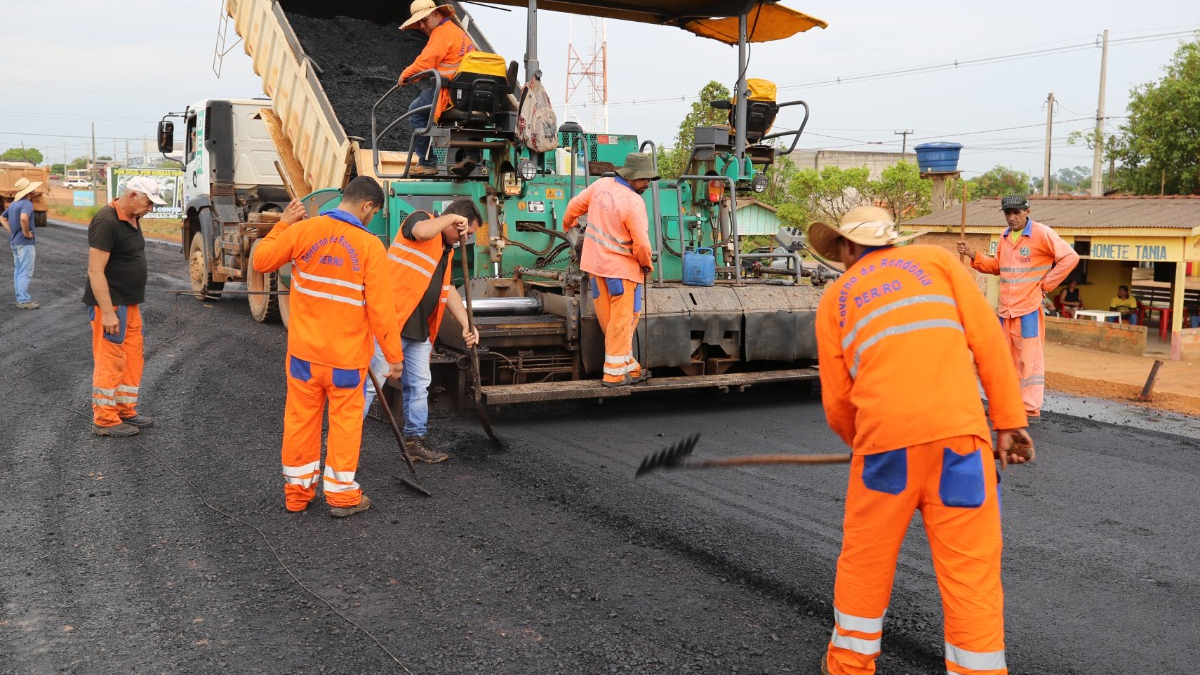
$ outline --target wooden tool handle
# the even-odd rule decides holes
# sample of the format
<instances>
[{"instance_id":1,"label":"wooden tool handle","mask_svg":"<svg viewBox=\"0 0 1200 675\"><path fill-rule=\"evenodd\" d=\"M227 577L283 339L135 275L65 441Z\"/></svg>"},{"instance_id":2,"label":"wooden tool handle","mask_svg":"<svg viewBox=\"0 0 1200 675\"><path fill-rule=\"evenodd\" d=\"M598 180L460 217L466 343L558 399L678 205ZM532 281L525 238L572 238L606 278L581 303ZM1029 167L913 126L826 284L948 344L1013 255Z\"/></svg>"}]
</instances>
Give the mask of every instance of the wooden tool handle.
<instances>
[{"instance_id":1,"label":"wooden tool handle","mask_svg":"<svg viewBox=\"0 0 1200 675\"><path fill-rule=\"evenodd\" d=\"M749 455L745 456L714 459L689 459L678 466L693 468L784 464L834 464L849 463L851 458L850 453L844 454L800 455L781 454L765 455Z\"/></svg>"}]
</instances>

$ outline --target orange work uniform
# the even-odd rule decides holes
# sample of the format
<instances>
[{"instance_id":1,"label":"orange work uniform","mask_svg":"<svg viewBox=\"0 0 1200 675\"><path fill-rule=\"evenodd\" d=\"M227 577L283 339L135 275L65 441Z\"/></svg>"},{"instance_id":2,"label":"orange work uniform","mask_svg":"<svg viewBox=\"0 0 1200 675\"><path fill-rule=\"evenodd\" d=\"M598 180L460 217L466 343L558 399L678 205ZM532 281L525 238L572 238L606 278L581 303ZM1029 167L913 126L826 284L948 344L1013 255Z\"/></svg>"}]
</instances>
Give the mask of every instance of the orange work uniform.
<instances>
[{"instance_id":1,"label":"orange work uniform","mask_svg":"<svg viewBox=\"0 0 1200 675\"><path fill-rule=\"evenodd\" d=\"M853 450L845 510L844 531L834 591L835 624L825 663L833 675L868 675L874 673L899 550L915 509L921 511L943 600L946 669L951 673L1007 674L1004 657L1003 596L1000 578L1001 536L998 487L989 428L977 387L975 368L988 396L991 421L1000 430L1027 426L1014 369L987 301L955 258L939 247L912 245L870 249L824 292L816 321L823 403L829 425Z\"/></svg>"},{"instance_id":2,"label":"orange work uniform","mask_svg":"<svg viewBox=\"0 0 1200 675\"><path fill-rule=\"evenodd\" d=\"M281 221L256 247L252 266L259 272L272 272L288 262L292 262L287 367L288 388L285 412L282 457L286 504L290 511L302 511L314 497L317 478L322 475L320 458L322 414L328 401L329 430L323 484L326 502L333 507L357 506L363 493L355 478L360 449L365 371L373 355L372 334L390 363L400 363L402 354L383 245L352 215L340 209L290 225Z\"/></svg>"},{"instance_id":3,"label":"orange work uniform","mask_svg":"<svg viewBox=\"0 0 1200 675\"><path fill-rule=\"evenodd\" d=\"M598 179L570 201L564 219L564 228L569 229L575 225L582 214L588 214L580 268L591 275L591 293L598 320L605 337L604 381L615 384L642 377L642 368L632 357L632 341L640 318L644 296L642 287L646 273L652 269L651 248L648 236L648 220L645 202L624 178L616 177Z\"/></svg>"},{"instance_id":4,"label":"orange work uniform","mask_svg":"<svg viewBox=\"0 0 1200 675\"><path fill-rule=\"evenodd\" d=\"M113 200L95 214L88 228L89 247L109 253L104 273L111 302L119 320L119 331L115 334L105 334L102 323L102 313L89 281L82 300L88 305L94 364L92 394L93 422L98 427L113 427L136 415L144 365L143 344L143 324L140 307L144 300L147 271L144 239L138 219L121 210L119 201Z\"/></svg>"},{"instance_id":5,"label":"orange work uniform","mask_svg":"<svg viewBox=\"0 0 1200 675\"><path fill-rule=\"evenodd\" d=\"M472 40L449 16L429 33L427 44L412 64L402 71L400 80L405 81L416 74L430 70L437 70L441 75L443 84L435 110L433 118L437 119L450 103L449 90L446 86L457 72L460 64L466 54L477 49Z\"/></svg>"},{"instance_id":6,"label":"orange work uniform","mask_svg":"<svg viewBox=\"0 0 1200 675\"><path fill-rule=\"evenodd\" d=\"M447 305L447 298L451 287L453 256L453 248L446 252L447 258L443 279L433 280L445 247L441 234L424 241L404 237L405 225L411 218L414 223L434 217L429 212L415 211L407 217L387 251L388 259L396 264L389 266L395 308L400 330L420 304L422 299L433 283L441 283L440 298L436 309L428 318L429 343L434 345Z\"/></svg>"},{"instance_id":7,"label":"orange work uniform","mask_svg":"<svg viewBox=\"0 0 1200 675\"><path fill-rule=\"evenodd\" d=\"M1044 358L1044 341L1045 335L1042 298L1063 282L1080 260L1078 254L1049 227L1028 219L1020 237L1014 242L1011 227L1006 229L1000 239L995 258L978 253L971 266L979 272L1000 276L1000 294L998 312L1020 380L1026 414L1031 417L1039 417L1044 398L1045 373Z\"/></svg>"}]
</instances>

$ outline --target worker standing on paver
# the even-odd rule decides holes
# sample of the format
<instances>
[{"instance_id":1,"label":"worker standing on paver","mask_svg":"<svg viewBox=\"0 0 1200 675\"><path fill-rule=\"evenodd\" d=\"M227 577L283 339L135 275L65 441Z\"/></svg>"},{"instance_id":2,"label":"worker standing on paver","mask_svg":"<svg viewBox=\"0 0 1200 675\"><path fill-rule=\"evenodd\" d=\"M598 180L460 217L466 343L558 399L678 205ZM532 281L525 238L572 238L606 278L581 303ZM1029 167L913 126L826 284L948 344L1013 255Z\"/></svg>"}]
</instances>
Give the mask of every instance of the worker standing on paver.
<instances>
[{"instance_id":1,"label":"worker standing on paver","mask_svg":"<svg viewBox=\"0 0 1200 675\"><path fill-rule=\"evenodd\" d=\"M1014 369L988 303L964 269L949 253L936 246L892 246L904 241L886 209L860 206L845 214L837 227L815 222L808 231L810 245L822 256L842 263L847 271L823 294L816 321L823 403L830 427L852 448L850 479L845 504L844 532L834 591L835 626L821 672L834 675L874 674L899 551L914 511L920 510L932 552L944 609L945 662L948 673L1005 674L1003 603L1000 569L1002 544L997 472L992 467L993 445L976 379L976 368L989 402L988 414L997 432L996 453L1003 465L1034 459Z\"/></svg>"},{"instance_id":2,"label":"worker standing on paver","mask_svg":"<svg viewBox=\"0 0 1200 675\"><path fill-rule=\"evenodd\" d=\"M471 331L462 298L451 283L453 248L466 242L466 237L474 233L481 223L480 213L472 200L463 198L453 201L439 216L423 211L414 211L404 219L388 251L390 275L396 312L399 323L405 367L401 377L403 401L405 448L411 459L432 463L444 462L449 455L432 447L428 441L428 389L431 382L431 355L442 320L448 310L462 328L462 338L468 348L478 343L479 334ZM377 343L371 367L380 370L386 365L384 355ZM377 394L368 382L363 416Z\"/></svg>"},{"instance_id":3,"label":"worker standing on paver","mask_svg":"<svg viewBox=\"0 0 1200 675\"><path fill-rule=\"evenodd\" d=\"M364 226L381 208L385 197L374 179L360 175L345 187L339 207L317 217L298 221L304 210L294 201L279 222L257 246L252 261L255 271L269 273L291 261L291 311L288 335L287 390L282 449L286 507L291 512L303 511L315 496L315 484L322 475L325 498L335 518L365 511L371 503L355 480L361 441L364 380L372 352L372 334L378 341L390 364L388 376L400 376L402 355L383 246ZM321 426L327 401L329 424L325 470L321 472Z\"/></svg>"},{"instance_id":4,"label":"worker standing on paver","mask_svg":"<svg viewBox=\"0 0 1200 675\"><path fill-rule=\"evenodd\" d=\"M646 206L641 195L658 176L653 167L653 159L646 153L630 153L615 177L598 179L568 202L563 222L565 230L574 227L581 215L587 215L580 269L590 275L591 294L600 326L605 336L605 355L602 384L609 387L617 387L645 381L651 374L632 357L632 341L643 309L645 276L653 269Z\"/></svg>"},{"instance_id":5,"label":"worker standing on paver","mask_svg":"<svg viewBox=\"0 0 1200 675\"><path fill-rule=\"evenodd\" d=\"M1050 228L1029 218L1030 208L1028 199L1023 196L1005 196L1000 203L1008 227L1001 236L995 257L975 252L963 240L957 243L959 253L970 257L972 267L979 272L1000 276L1000 296L997 310L1018 372L1026 414L1033 421L1039 418L1044 397L1045 375L1044 351L1045 325L1042 304L1043 298L1063 282L1079 262L1079 254Z\"/></svg>"}]
</instances>

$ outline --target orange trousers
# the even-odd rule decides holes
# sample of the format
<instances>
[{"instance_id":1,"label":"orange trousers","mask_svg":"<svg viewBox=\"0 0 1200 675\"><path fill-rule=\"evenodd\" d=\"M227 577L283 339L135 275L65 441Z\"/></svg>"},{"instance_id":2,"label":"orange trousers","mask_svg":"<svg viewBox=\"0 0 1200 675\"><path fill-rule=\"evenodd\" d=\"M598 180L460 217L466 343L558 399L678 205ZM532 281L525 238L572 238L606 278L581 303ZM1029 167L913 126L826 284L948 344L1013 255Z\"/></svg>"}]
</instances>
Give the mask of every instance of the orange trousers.
<instances>
[{"instance_id":1,"label":"orange trousers","mask_svg":"<svg viewBox=\"0 0 1200 675\"><path fill-rule=\"evenodd\" d=\"M605 336L605 357L602 380L618 384L629 378L641 377L641 367L632 356L632 344L642 309L642 288L640 284L627 280L592 276L591 289L598 322Z\"/></svg>"},{"instance_id":2,"label":"orange trousers","mask_svg":"<svg viewBox=\"0 0 1200 675\"><path fill-rule=\"evenodd\" d=\"M1022 317L1000 318L1003 329L1008 339L1012 355L1020 381L1022 397L1028 417L1038 417L1043 404L1045 380L1044 349L1045 326L1043 313L1038 309Z\"/></svg>"},{"instance_id":3,"label":"orange trousers","mask_svg":"<svg viewBox=\"0 0 1200 675\"><path fill-rule=\"evenodd\" d=\"M846 501L843 544L837 567L834 602L835 625L825 662L832 675L872 675L880 651L884 616L889 603L898 555L914 511L920 510L931 550L944 610L945 665L948 673L982 675L1006 675L1004 648L1003 597L1001 582L1001 527L998 482L990 442L971 436L962 436L872 455L853 455Z\"/></svg>"},{"instance_id":4,"label":"orange trousers","mask_svg":"<svg viewBox=\"0 0 1200 675\"><path fill-rule=\"evenodd\" d=\"M122 418L135 417L144 364L143 349L143 325L139 305L118 306L118 316L123 314L122 329L118 334L105 336L98 308L89 308L94 365L92 395L93 419L95 425L101 427L111 427L122 423Z\"/></svg>"},{"instance_id":5,"label":"orange trousers","mask_svg":"<svg viewBox=\"0 0 1200 675\"><path fill-rule=\"evenodd\" d=\"M339 369L308 362L288 354L288 383L282 447L282 469L285 482L286 507L290 511L303 511L315 496L315 483L322 476L326 503L334 507L356 506L362 498L362 491L355 478L360 449L364 401L363 386L366 369ZM325 469L321 473L321 438L322 418L328 401L329 425Z\"/></svg>"}]
</instances>

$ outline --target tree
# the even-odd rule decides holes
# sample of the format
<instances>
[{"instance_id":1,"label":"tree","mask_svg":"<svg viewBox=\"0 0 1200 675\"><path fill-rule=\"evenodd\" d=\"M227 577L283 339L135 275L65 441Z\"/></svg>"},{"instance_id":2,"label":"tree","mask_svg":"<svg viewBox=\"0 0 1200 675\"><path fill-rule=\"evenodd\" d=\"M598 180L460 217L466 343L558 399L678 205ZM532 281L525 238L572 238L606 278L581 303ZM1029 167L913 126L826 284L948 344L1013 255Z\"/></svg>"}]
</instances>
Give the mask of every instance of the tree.
<instances>
[{"instance_id":1,"label":"tree","mask_svg":"<svg viewBox=\"0 0 1200 675\"><path fill-rule=\"evenodd\" d=\"M878 180L869 182L867 186L867 193L879 205L891 211L895 222L929 213L932 194L932 183L920 177L919 168L914 164L904 160L883 170Z\"/></svg>"},{"instance_id":2,"label":"tree","mask_svg":"<svg viewBox=\"0 0 1200 675\"><path fill-rule=\"evenodd\" d=\"M836 222L841 215L855 206L870 203L871 192L869 170L865 167L844 169L828 165L819 171L815 169L798 170L787 188L800 212L792 211L793 215L803 214L802 218L805 226L813 219L821 219L827 222Z\"/></svg>"},{"instance_id":3,"label":"tree","mask_svg":"<svg viewBox=\"0 0 1200 675\"><path fill-rule=\"evenodd\" d=\"M1008 195L1029 195L1031 182L1028 174L998 165L992 169L969 182L969 195L971 199L990 198L1002 197Z\"/></svg>"},{"instance_id":4,"label":"tree","mask_svg":"<svg viewBox=\"0 0 1200 675\"><path fill-rule=\"evenodd\" d=\"M1129 116L1114 139L1110 156L1120 164L1114 177L1120 188L1139 194L1200 194L1200 71L1200 39L1180 46L1161 80L1136 87L1130 91Z\"/></svg>"},{"instance_id":5,"label":"tree","mask_svg":"<svg viewBox=\"0 0 1200 675\"><path fill-rule=\"evenodd\" d=\"M85 169L88 167L89 161L86 157L77 157L70 162L68 166L69 169Z\"/></svg>"},{"instance_id":6,"label":"tree","mask_svg":"<svg viewBox=\"0 0 1200 675\"><path fill-rule=\"evenodd\" d=\"M28 161L36 166L41 165L44 158L41 152L35 148L10 148L0 155L0 160L7 161Z\"/></svg>"},{"instance_id":7,"label":"tree","mask_svg":"<svg viewBox=\"0 0 1200 675\"><path fill-rule=\"evenodd\" d=\"M51 165L51 174L61 176L65 174L65 165L62 163L55 163Z\"/></svg>"},{"instance_id":8,"label":"tree","mask_svg":"<svg viewBox=\"0 0 1200 675\"><path fill-rule=\"evenodd\" d=\"M727 87L715 80L704 85L698 95L698 100L692 103L688 114L680 124L673 149L660 148L658 154L659 172L662 177L672 179L684 174L687 161L691 153L695 136L695 126L728 125L728 111L711 108L709 101L730 100L731 95Z\"/></svg>"}]
</instances>

